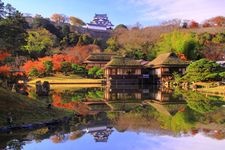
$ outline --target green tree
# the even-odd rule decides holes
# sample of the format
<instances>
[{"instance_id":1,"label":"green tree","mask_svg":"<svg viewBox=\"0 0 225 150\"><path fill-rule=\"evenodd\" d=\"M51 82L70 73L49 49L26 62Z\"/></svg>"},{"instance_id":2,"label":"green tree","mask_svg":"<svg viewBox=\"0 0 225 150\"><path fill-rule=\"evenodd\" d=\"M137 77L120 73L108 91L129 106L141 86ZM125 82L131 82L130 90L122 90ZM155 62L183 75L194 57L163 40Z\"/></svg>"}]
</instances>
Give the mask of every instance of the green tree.
<instances>
[{"instance_id":1,"label":"green tree","mask_svg":"<svg viewBox=\"0 0 225 150\"><path fill-rule=\"evenodd\" d=\"M213 37L212 41L215 43L225 43L225 34L223 33L218 33L214 36L216 37Z\"/></svg>"},{"instance_id":2,"label":"green tree","mask_svg":"<svg viewBox=\"0 0 225 150\"><path fill-rule=\"evenodd\" d=\"M123 24L120 24L116 26L114 30L117 30L123 28L121 29L125 29L128 30L127 26Z\"/></svg>"},{"instance_id":3,"label":"green tree","mask_svg":"<svg viewBox=\"0 0 225 150\"><path fill-rule=\"evenodd\" d=\"M28 32L28 36L26 40L27 40L27 45L24 46L24 49L28 51L31 55L33 54L37 55L41 55L45 54L46 51L53 46L54 42L54 37L48 30L41 28L40 29L36 29L30 30Z\"/></svg>"},{"instance_id":4,"label":"green tree","mask_svg":"<svg viewBox=\"0 0 225 150\"><path fill-rule=\"evenodd\" d=\"M27 35L26 28L27 30L28 25L21 13L20 14L17 10L12 16L8 16L4 19L0 19L0 49L5 50L12 52L19 50L26 44L26 40L25 39Z\"/></svg>"},{"instance_id":5,"label":"green tree","mask_svg":"<svg viewBox=\"0 0 225 150\"><path fill-rule=\"evenodd\" d=\"M62 28L62 33L64 37L69 35L70 31L70 29L69 25L63 25Z\"/></svg>"},{"instance_id":6,"label":"green tree","mask_svg":"<svg viewBox=\"0 0 225 150\"><path fill-rule=\"evenodd\" d=\"M119 48L120 48L118 43L115 37L112 37L108 39L106 43L107 45L107 50L113 51L114 52L119 50Z\"/></svg>"},{"instance_id":7,"label":"green tree","mask_svg":"<svg viewBox=\"0 0 225 150\"><path fill-rule=\"evenodd\" d=\"M85 67L75 64L73 64L71 65L73 73L76 74L86 74L87 73L87 69L86 71Z\"/></svg>"},{"instance_id":8,"label":"green tree","mask_svg":"<svg viewBox=\"0 0 225 150\"><path fill-rule=\"evenodd\" d=\"M32 77L38 77L40 74L36 68L32 68L30 72L29 71L29 76Z\"/></svg>"},{"instance_id":9,"label":"green tree","mask_svg":"<svg viewBox=\"0 0 225 150\"><path fill-rule=\"evenodd\" d=\"M183 79L191 82L204 81L213 80L217 80L221 79L219 74L223 72L224 70L224 69L220 67L220 65L215 62L204 59L200 59L200 60L193 62L187 67L186 73Z\"/></svg>"},{"instance_id":10,"label":"green tree","mask_svg":"<svg viewBox=\"0 0 225 150\"><path fill-rule=\"evenodd\" d=\"M93 39L87 35L85 34L81 35L80 36L77 44L81 46L84 45L92 44L93 43Z\"/></svg>"},{"instance_id":11,"label":"green tree","mask_svg":"<svg viewBox=\"0 0 225 150\"><path fill-rule=\"evenodd\" d=\"M99 77L99 75L101 76L103 74L103 71L101 71L102 69L100 67L94 66L93 68L91 68L88 70L88 74L89 76L94 77L94 78ZM100 71L99 71L100 70Z\"/></svg>"},{"instance_id":12,"label":"green tree","mask_svg":"<svg viewBox=\"0 0 225 150\"><path fill-rule=\"evenodd\" d=\"M65 74L63 75L67 75L67 73L71 71L72 67L71 69L71 63L69 62L62 62L61 65L61 71Z\"/></svg>"},{"instance_id":13,"label":"green tree","mask_svg":"<svg viewBox=\"0 0 225 150\"><path fill-rule=\"evenodd\" d=\"M96 73L96 75L98 78L102 78L104 74L104 70L103 69L99 69Z\"/></svg>"},{"instance_id":14,"label":"green tree","mask_svg":"<svg viewBox=\"0 0 225 150\"><path fill-rule=\"evenodd\" d=\"M188 92L183 93L183 95L187 101L187 105L193 110L201 114L207 113L209 112L213 112L218 109L223 105L225 104L225 101L224 103L223 98L214 96L208 96L206 97L205 95L195 92L190 91Z\"/></svg>"},{"instance_id":15,"label":"green tree","mask_svg":"<svg viewBox=\"0 0 225 150\"><path fill-rule=\"evenodd\" d=\"M55 35L56 36L58 37L56 38L61 38L62 34L61 36L60 30L56 28L54 24L48 19L41 17L43 16L37 15L36 15L33 20L32 24L31 25L33 29L44 28L50 32L51 33Z\"/></svg>"},{"instance_id":16,"label":"green tree","mask_svg":"<svg viewBox=\"0 0 225 150\"><path fill-rule=\"evenodd\" d=\"M45 68L45 72L48 76L51 72L52 74L53 69L53 65L52 61L46 61L43 63Z\"/></svg>"},{"instance_id":17,"label":"green tree","mask_svg":"<svg viewBox=\"0 0 225 150\"><path fill-rule=\"evenodd\" d=\"M198 54L197 52L198 44L197 39L195 35L195 34L187 32L174 31L174 32L163 34L161 38L161 41L157 43L157 46L159 53L171 52L180 53L186 54L184 55L189 59L197 59Z\"/></svg>"}]
</instances>

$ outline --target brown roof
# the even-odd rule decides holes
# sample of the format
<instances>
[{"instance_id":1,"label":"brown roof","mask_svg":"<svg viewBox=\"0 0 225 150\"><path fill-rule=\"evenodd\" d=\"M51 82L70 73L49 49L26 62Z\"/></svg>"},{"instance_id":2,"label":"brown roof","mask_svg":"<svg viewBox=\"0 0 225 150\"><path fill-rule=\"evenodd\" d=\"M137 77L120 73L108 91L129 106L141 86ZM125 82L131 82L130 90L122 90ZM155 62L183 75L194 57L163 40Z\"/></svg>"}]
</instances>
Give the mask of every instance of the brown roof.
<instances>
[{"instance_id":1,"label":"brown roof","mask_svg":"<svg viewBox=\"0 0 225 150\"><path fill-rule=\"evenodd\" d=\"M124 57L116 56L114 56L111 61L106 64L106 67L142 67L141 63L136 60Z\"/></svg>"},{"instance_id":2,"label":"brown roof","mask_svg":"<svg viewBox=\"0 0 225 150\"><path fill-rule=\"evenodd\" d=\"M86 61L110 61L113 56L117 56L116 55L115 53L93 53L89 55L86 59Z\"/></svg>"},{"instance_id":3,"label":"brown roof","mask_svg":"<svg viewBox=\"0 0 225 150\"><path fill-rule=\"evenodd\" d=\"M163 53L165 54L161 54L153 60L149 62L146 66L149 67L166 66L186 66L190 63L189 62L181 60L175 53Z\"/></svg>"}]
</instances>

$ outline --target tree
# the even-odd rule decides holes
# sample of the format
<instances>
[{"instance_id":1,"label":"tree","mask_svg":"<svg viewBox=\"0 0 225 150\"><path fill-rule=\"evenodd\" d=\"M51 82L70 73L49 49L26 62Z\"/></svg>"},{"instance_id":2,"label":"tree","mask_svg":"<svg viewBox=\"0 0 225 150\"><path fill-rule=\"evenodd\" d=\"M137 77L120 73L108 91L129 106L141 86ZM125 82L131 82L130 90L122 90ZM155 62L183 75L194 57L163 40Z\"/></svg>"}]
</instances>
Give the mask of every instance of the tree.
<instances>
[{"instance_id":1,"label":"tree","mask_svg":"<svg viewBox=\"0 0 225 150\"><path fill-rule=\"evenodd\" d=\"M48 76L53 70L53 65L52 61L46 61L43 63L45 67L45 72Z\"/></svg>"},{"instance_id":2,"label":"tree","mask_svg":"<svg viewBox=\"0 0 225 150\"><path fill-rule=\"evenodd\" d=\"M198 28L199 27L199 23L195 21L191 21L189 25L189 28Z\"/></svg>"},{"instance_id":3,"label":"tree","mask_svg":"<svg viewBox=\"0 0 225 150\"><path fill-rule=\"evenodd\" d=\"M40 28L44 28L50 32L51 33L55 35L59 38L61 37L61 35L60 30L56 28L54 24L48 19L41 17L43 16L37 15L36 15L33 20L32 25L31 23L32 28L36 29Z\"/></svg>"},{"instance_id":4,"label":"tree","mask_svg":"<svg viewBox=\"0 0 225 150\"><path fill-rule=\"evenodd\" d=\"M185 80L192 82L204 81L213 80L217 80L221 79L220 74L220 73L224 72L224 69L220 67L220 65L215 62L204 59L200 59L200 60L193 62L188 66L184 77L182 78Z\"/></svg>"},{"instance_id":5,"label":"tree","mask_svg":"<svg viewBox=\"0 0 225 150\"><path fill-rule=\"evenodd\" d=\"M225 34L223 33L218 33L214 36L216 37L213 37L212 42L217 43L225 43Z\"/></svg>"},{"instance_id":6,"label":"tree","mask_svg":"<svg viewBox=\"0 0 225 150\"><path fill-rule=\"evenodd\" d=\"M6 52L0 52L0 61L2 61L8 57L12 55Z\"/></svg>"},{"instance_id":7,"label":"tree","mask_svg":"<svg viewBox=\"0 0 225 150\"><path fill-rule=\"evenodd\" d=\"M37 69L38 68L32 68L29 73L28 75L31 77L38 77L40 74Z\"/></svg>"},{"instance_id":8,"label":"tree","mask_svg":"<svg viewBox=\"0 0 225 150\"><path fill-rule=\"evenodd\" d=\"M214 26L224 26L225 24L225 17L221 16L218 16L214 17L210 19L209 18L206 22Z\"/></svg>"},{"instance_id":9,"label":"tree","mask_svg":"<svg viewBox=\"0 0 225 150\"><path fill-rule=\"evenodd\" d=\"M32 56L32 54L39 55L44 55L47 50L53 46L54 37L48 30L41 28L40 29L36 29L30 30L28 32L28 36L26 40L27 40L27 45L24 46L24 49L28 51Z\"/></svg>"},{"instance_id":10,"label":"tree","mask_svg":"<svg viewBox=\"0 0 225 150\"><path fill-rule=\"evenodd\" d=\"M28 25L21 13L17 12L11 16L8 16L4 19L0 19L0 49L9 51L10 52L14 52L18 50L21 50L24 45L26 44L26 40L25 39L27 35L26 28L27 30Z\"/></svg>"},{"instance_id":11,"label":"tree","mask_svg":"<svg viewBox=\"0 0 225 150\"><path fill-rule=\"evenodd\" d=\"M62 28L62 33L64 37L69 35L70 31L70 27L67 25L63 25Z\"/></svg>"},{"instance_id":12,"label":"tree","mask_svg":"<svg viewBox=\"0 0 225 150\"><path fill-rule=\"evenodd\" d=\"M88 75L95 78L101 78L103 75L103 69L102 69L99 67L94 66L94 67L88 70Z\"/></svg>"},{"instance_id":13,"label":"tree","mask_svg":"<svg viewBox=\"0 0 225 150\"><path fill-rule=\"evenodd\" d=\"M68 72L71 71L71 63L69 62L62 62L61 65L61 71L65 74L63 75L67 75Z\"/></svg>"},{"instance_id":14,"label":"tree","mask_svg":"<svg viewBox=\"0 0 225 150\"><path fill-rule=\"evenodd\" d=\"M0 66L0 77L4 76L2 77L4 77L8 75L9 75L10 71L10 67L6 65L2 65L4 66Z\"/></svg>"},{"instance_id":15,"label":"tree","mask_svg":"<svg viewBox=\"0 0 225 150\"><path fill-rule=\"evenodd\" d=\"M71 25L77 26L81 26L85 25L84 21L83 21L80 19L76 17L72 16L70 16L69 19Z\"/></svg>"},{"instance_id":16,"label":"tree","mask_svg":"<svg viewBox=\"0 0 225 150\"><path fill-rule=\"evenodd\" d=\"M102 78L104 74L104 70L100 68L96 73L96 75L98 78Z\"/></svg>"},{"instance_id":17,"label":"tree","mask_svg":"<svg viewBox=\"0 0 225 150\"><path fill-rule=\"evenodd\" d=\"M76 74L86 74L87 73L87 69L86 71L85 67L77 65L78 64L73 64L71 65L73 73Z\"/></svg>"},{"instance_id":18,"label":"tree","mask_svg":"<svg viewBox=\"0 0 225 150\"><path fill-rule=\"evenodd\" d=\"M197 92L196 92L188 91L190 92L186 92L183 94L185 98L187 101L187 105L193 110L201 114L207 113L209 112L213 112L218 109L223 105L225 104L225 103L221 97L210 96L206 96Z\"/></svg>"},{"instance_id":19,"label":"tree","mask_svg":"<svg viewBox=\"0 0 225 150\"><path fill-rule=\"evenodd\" d=\"M65 15L61 14L58 14L56 13L51 16L51 20L57 23L58 24L65 23L67 21L67 17Z\"/></svg>"},{"instance_id":20,"label":"tree","mask_svg":"<svg viewBox=\"0 0 225 150\"><path fill-rule=\"evenodd\" d=\"M119 45L116 38L112 37L108 39L106 43L107 43L107 50L109 50L114 51L114 52L119 50Z\"/></svg>"},{"instance_id":21,"label":"tree","mask_svg":"<svg viewBox=\"0 0 225 150\"><path fill-rule=\"evenodd\" d=\"M121 29L125 29L128 30L127 26L123 24L120 24L116 26L114 30L117 30L123 28Z\"/></svg>"},{"instance_id":22,"label":"tree","mask_svg":"<svg viewBox=\"0 0 225 150\"><path fill-rule=\"evenodd\" d=\"M198 45L198 42L195 35L191 33L176 31L173 32L164 34L163 34L160 42L157 43L157 45L158 53L173 52L177 53L181 53L185 55L187 59L193 60L191 59L197 59L198 57L197 49Z\"/></svg>"},{"instance_id":23,"label":"tree","mask_svg":"<svg viewBox=\"0 0 225 150\"><path fill-rule=\"evenodd\" d=\"M199 51L203 57L208 59L211 60L217 61L219 60L223 60L225 56L225 34L223 33L209 34L211 33L201 33L203 34L199 34L198 37L199 45L200 43Z\"/></svg>"},{"instance_id":24,"label":"tree","mask_svg":"<svg viewBox=\"0 0 225 150\"><path fill-rule=\"evenodd\" d=\"M80 35L77 45L81 46L91 44L93 43L93 39L87 35L85 34L81 35Z\"/></svg>"}]
</instances>

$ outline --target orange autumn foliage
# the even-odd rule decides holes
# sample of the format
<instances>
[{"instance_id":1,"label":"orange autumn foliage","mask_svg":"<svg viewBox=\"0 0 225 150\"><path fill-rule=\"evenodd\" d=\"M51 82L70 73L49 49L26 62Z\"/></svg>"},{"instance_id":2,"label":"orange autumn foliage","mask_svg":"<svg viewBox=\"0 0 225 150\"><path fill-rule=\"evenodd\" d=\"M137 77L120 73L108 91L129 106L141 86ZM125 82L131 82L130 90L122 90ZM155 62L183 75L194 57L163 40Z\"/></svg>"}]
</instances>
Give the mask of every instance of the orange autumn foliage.
<instances>
[{"instance_id":1,"label":"orange autumn foliage","mask_svg":"<svg viewBox=\"0 0 225 150\"><path fill-rule=\"evenodd\" d=\"M75 111L80 114L84 115L88 115L90 112L89 107L85 104L81 102L74 102L72 101L67 103L63 103L62 98L60 94L61 93L54 93L52 96L53 101L52 104L55 107L66 109Z\"/></svg>"},{"instance_id":2,"label":"orange autumn foliage","mask_svg":"<svg viewBox=\"0 0 225 150\"><path fill-rule=\"evenodd\" d=\"M221 16L216 16L218 17L214 17L206 21L207 22L217 26L224 26L225 24L225 17Z\"/></svg>"},{"instance_id":3,"label":"orange autumn foliage","mask_svg":"<svg viewBox=\"0 0 225 150\"><path fill-rule=\"evenodd\" d=\"M60 94L55 93L55 94L52 95L52 99L53 99L52 105L59 108L62 108L70 110L74 110L74 103L73 102L67 103L62 103L62 99Z\"/></svg>"},{"instance_id":4,"label":"orange autumn foliage","mask_svg":"<svg viewBox=\"0 0 225 150\"><path fill-rule=\"evenodd\" d=\"M10 71L10 67L6 65L2 66L0 66L0 74L4 75L5 76L9 75Z\"/></svg>"},{"instance_id":5,"label":"orange autumn foliage","mask_svg":"<svg viewBox=\"0 0 225 150\"><path fill-rule=\"evenodd\" d=\"M45 69L44 62L48 61L52 61L53 65L53 70L56 71L60 71L61 69L61 63L67 61L65 62L76 63L74 64L78 63L78 58L76 56L72 56L65 54L56 54L52 56L50 56L52 57L48 56L41 58L39 58L39 59L35 61L30 61L32 60L27 61L22 67L25 71L27 75L28 75L30 71L34 68L36 68L37 69L39 73L44 73L45 71Z\"/></svg>"},{"instance_id":6,"label":"orange autumn foliage","mask_svg":"<svg viewBox=\"0 0 225 150\"><path fill-rule=\"evenodd\" d=\"M177 54L180 59L184 61L188 61L187 60L186 56L182 53L179 53Z\"/></svg>"},{"instance_id":7,"label":"orange autumn foliage","mask_svg":"<svg viewBox=\"0 0 225 150\"><path fill-rule=\"evenodd\" d=\"M45 70L45 68L43 62L39 61L32 61L30 60L28 61L24 64L22 68L23 68L26 74L28 75L30 71L34 68L36 68L37 69L39 73L43 73Z\"/></svg>"},{"instance_id":8,"label":"orange autumn foliage","mask_svg":"<svg viewBox=\"0 0 225 150\"><path fill-rule=\"evenodd\" d=\"M10 56L12 55L6 52L2 52L1 54L0 52L0 61L1 61Z\"/></svg>"},{"instance_id":9,"label":"orange autumn foliage","mask_svg":"<svg viewBox=\"0 0 225 150\"><path fill-rule=\"evenodd\" d=\"M189 27L192 28L198 28L199 27L199 23L195 21L191 21Z\"/></svg>"}]
</instances>

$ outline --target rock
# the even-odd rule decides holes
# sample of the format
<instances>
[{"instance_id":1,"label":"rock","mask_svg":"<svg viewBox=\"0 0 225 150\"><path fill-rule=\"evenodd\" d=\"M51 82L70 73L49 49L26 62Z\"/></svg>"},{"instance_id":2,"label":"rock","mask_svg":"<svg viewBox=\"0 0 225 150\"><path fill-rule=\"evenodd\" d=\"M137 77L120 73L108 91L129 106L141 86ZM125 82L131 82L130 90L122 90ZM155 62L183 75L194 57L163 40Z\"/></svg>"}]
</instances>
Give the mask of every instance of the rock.
<instances>
[{"instance_id":1,"label":"rock","mask_svg":"<svg viewBox=\"0 0 225 150\"><path fill-rule=\"evenodd\" d=\"M36 93L38 96L42 96L42 86L41 81L37 81L36 84Z\"/></svg>"},{"instance_id":2,"label":"rock","mask_svg":"<svg viewBox=\"0 0 225 150\"><path fill-rule=\"evenodd\" d=\"M44 81L42 85L42 92L43 96L48 96L50 91L50 85L48 81Z\"/></svg>"},{"instance_id":3,"label":"rock","mask_svg":"<svg viewBox=\"0 0 225 150\"><path fill-rule=\"evenodd\" d=\"M42 85L41 81L37 81L36 84L36 94L39 96L48 96L50 91L50 85L48 81L44 81Z\"/></svg>"}]
</instances>

